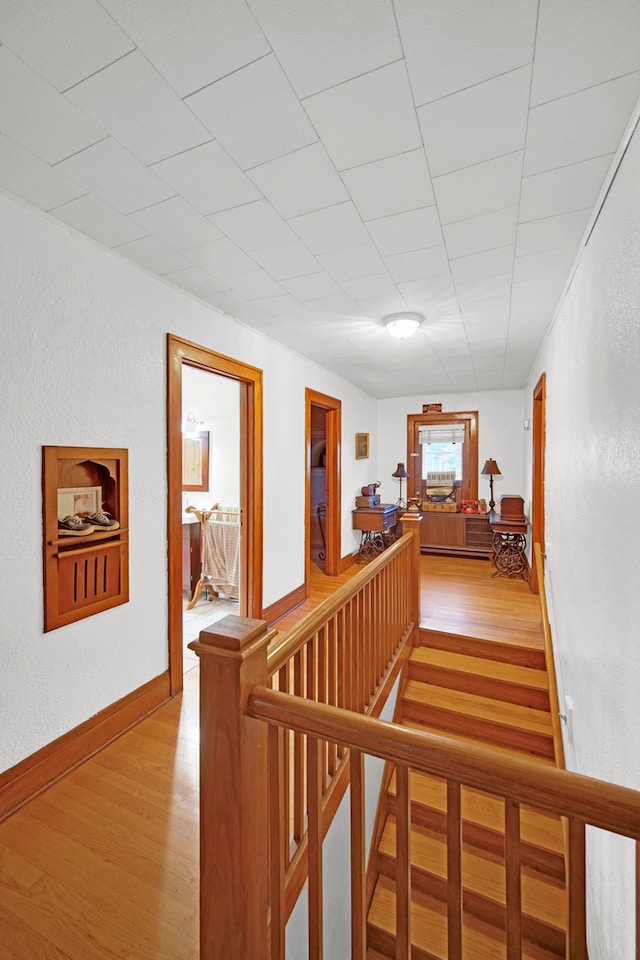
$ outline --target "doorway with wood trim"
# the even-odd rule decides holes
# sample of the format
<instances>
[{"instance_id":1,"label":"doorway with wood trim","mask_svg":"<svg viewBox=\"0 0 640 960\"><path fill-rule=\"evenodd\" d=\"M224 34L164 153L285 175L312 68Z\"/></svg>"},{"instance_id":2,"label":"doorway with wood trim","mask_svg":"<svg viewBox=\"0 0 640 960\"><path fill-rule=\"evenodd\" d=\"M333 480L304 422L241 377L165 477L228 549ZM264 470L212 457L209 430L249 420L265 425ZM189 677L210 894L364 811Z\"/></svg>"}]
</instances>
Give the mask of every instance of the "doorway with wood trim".
<instances>
[{"instance_id":1,"label":"doorway with wood trim","mask_svg":"<svg viewBox=\"0 0 640 960\"><path fill-rule=\"evenodd\" d=\"M533 393L532 465L531 538L531 548L533 557L533 544L539 543L543 556L545 551L545 533L544 528L545 522L544 501L545 463L546 403L546 374L542 373L535 387ZM536 565L532 562L530 584L532 592L539 593Z\"/></svg>"},{"instance_id":2,"label":"doorway with wood trim","mask_svg":"<svg viewBox=\"0 0 640 960\"><path fill-rule=\"evenodd\" d=\"M183 611L182 572L182 381L183 367L188 366L235 381L239 387L240 406L239 429L239 479L241 520L240 543L240 593L238 611L240 615L259 618L262 612L263 516L262 423L263 417L262 394L262 371L248 365L172 335L167 335L167 439L168 463L168 560L169 670L171 696L179 693L183 686L182 618Z\"/></svg>"},{"instance_id":3,"label":"doorway with wood trim","mask_svg":"<svg viewBox=\"0 0 640 960\"><path fill-rule=\"evenodd\" d=\"M329 576L337 576L340 570L341 524L341 401L308 388L305 392L305 439L306 461L305 500L305 591L307 595L312 564Z\"/></svg>"}]
</instances>

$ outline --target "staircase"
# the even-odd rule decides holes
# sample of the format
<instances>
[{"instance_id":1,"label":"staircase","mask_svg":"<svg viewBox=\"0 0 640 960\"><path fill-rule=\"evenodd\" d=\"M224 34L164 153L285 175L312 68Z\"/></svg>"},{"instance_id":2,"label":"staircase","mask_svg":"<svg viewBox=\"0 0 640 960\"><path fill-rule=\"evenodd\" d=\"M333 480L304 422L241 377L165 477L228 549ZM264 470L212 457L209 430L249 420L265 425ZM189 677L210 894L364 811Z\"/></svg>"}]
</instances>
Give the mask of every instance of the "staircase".
<instances>
[{"instance_id":1,"label":"staircase","mask_svg":"<svg viewBox=\"0 0 640 960\"><path fill-rule=\"evenodd\" d=\"M421 630L421 645L412 651L398 709L401 723L454 739L554 765L554 754L547 677L542 648L461 636L439 630ZM468 788L462 788L464 960L501 960L505 955L504 807L502 801ZM446 881L446 783L416 771L411 774L412 827L411 840L412 886L412 960L447 960ZM557 960L565 955L565 910L563 835L561 820L527 808L521 808L521 871L523 954L524 960ZM390 769L379 812L376 854L372 857L370 878L373 888L367 923L368 960L395 959L395 771Z\"/></svg>"}]
</instances>

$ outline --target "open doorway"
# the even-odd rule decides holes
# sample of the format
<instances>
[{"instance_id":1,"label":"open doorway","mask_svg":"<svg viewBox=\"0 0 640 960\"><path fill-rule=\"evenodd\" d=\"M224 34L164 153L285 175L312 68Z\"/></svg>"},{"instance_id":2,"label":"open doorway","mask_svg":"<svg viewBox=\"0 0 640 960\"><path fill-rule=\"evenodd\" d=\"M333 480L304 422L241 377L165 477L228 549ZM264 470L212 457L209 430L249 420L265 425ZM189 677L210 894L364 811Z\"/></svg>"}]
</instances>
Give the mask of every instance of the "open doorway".
<instances>
[{"instance_id":1,"label":"open doorway","mask_svg":"<svg viewBox=\"0 0 640 960\"><path fill-rule=\"evenodd\" d=\"M262 611L262 530L263 526L262 451L262 371L250 366L169 334L167 340L168 513L169 663L171 696L181 691L183 684L183 520L184 509L183 471L183 373L188 368L226 378L237 385L239 404L238 433L238 501L240 521L239 558L239 593L237 611L240 615L259 618Z\"/></svg>"},{"instance_id":2,"label":"open doorway","mask_svg":"<svg viewBox=\"0 0 640 960\"><path fill-rule=\"evenodd\" d=\"M545 536L544 527L545 523L544 508L546 406L546 374L543 373L533 391L532 465L531 541L533 558L533 544L539 543L543 556L545 551ZM532 592L539 593L536 565L532 561L530 584Z\"/></svg>"},{"instance_id":3,"label":"open doorway","mask_svg":"<svg viewBox=\"0 0 640 960\"><path fill-rule=\"evenodd\" d=\"M306 576L307 594L312 565L317 567L328 576L337 576L340 567L341 491L340 456L341 448L341 401L308 388L305 392L306 411L305 426L306 460L305 512L306 522Z\"/></svg>"}]
</instances>

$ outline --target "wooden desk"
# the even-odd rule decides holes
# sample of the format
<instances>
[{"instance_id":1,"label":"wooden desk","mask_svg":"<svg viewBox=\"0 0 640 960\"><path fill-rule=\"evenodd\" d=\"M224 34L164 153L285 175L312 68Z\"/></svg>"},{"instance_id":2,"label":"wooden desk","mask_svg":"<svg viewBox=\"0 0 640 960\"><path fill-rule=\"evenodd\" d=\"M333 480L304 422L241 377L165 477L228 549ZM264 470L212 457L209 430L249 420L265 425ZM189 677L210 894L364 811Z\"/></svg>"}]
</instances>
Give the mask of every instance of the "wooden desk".
<instances>
[{"instance_id":1,"label":"wooden desk","mask_svg":"<svg viewBox=\"0 0 640 960\"><path fill-rule=\"evenodd\" d=\"M358 563L368 561L378 554L395 539L395 530L398 520L398 507L394 504L381 504L374 507L362 507L352 510L352 529L361 531L361 541L357 559Z\"/></svg>"}]
</instances>

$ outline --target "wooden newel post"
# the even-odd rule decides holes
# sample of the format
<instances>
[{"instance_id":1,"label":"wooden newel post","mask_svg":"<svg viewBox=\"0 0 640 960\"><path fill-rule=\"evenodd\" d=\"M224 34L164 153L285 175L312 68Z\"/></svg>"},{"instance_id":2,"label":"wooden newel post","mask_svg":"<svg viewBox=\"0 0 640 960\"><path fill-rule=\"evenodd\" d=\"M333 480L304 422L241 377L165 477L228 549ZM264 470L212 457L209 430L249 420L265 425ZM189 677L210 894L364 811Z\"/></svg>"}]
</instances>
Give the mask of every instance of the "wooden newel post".
<instances>
[{"instance_id":1,"label":"wooden newel post","mask_svg":"<svg viewBox=\"0 0 640 960\"><path fill-rule=\"evenodd\" d=\"M254 685L267 685L267 646L274 633L264 621L229 615L200 633L199 638L188 645L200 659L200 960L266 960L268 943L267 882L268 870L267 805L267 725L246 715L247 699Z\"/></svg>"},{"instance_id":2,"label":"wooden newel post","mask_svg":"<svg viewBox=\"0 0 640 960\"><path fill-rule=\"evenodd\" d=\"M411 617L415 625L413 639L413 646L418 644L419 629L421 616L420 560L421 556L420 543L420 523L423 516L419 513L411 513L405 512L401 518L403 534L413 533L413 540L411 558L411 565L410 582L412 586L411 601Z\"/></svg>"}]
</instances>

